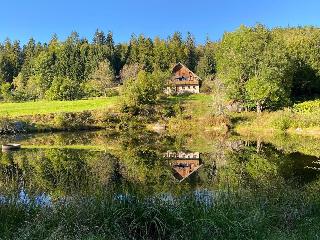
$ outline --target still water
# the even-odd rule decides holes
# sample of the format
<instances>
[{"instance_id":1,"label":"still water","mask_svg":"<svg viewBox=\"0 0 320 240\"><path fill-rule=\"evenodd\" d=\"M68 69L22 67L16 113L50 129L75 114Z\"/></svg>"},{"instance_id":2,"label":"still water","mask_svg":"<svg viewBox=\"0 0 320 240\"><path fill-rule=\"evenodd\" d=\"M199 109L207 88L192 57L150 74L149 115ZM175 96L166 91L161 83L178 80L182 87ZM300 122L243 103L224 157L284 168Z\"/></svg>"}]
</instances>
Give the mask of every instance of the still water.
<instances>
[{"instance_id":1,"label":"still water","mask_svg":"<svg viewBox=\"0 0 320 240\"><path fill-rule=\"evenodd\" d=\"M320 167L320 139L302 138L291 138L284 136L267 141L259 139L250 139L237 136L203 138L177 137L146 132L135 133L98 132L62 133L52 134L22 135L0 138L1 143L15 142L22 144L22 149L18 151L0 153L0 203L14 199L27 204L32 201L41 206L49 205L53 202L78 196L89 196L105 192L111 193L115 196L132 195L142 196L167 195L182 195L188 192L204 191L213 192L218 190L227 191L242 189L258 189L273 185L295 188L300 188L317 183L319 179Z\"/></svg>"}]
</instances>

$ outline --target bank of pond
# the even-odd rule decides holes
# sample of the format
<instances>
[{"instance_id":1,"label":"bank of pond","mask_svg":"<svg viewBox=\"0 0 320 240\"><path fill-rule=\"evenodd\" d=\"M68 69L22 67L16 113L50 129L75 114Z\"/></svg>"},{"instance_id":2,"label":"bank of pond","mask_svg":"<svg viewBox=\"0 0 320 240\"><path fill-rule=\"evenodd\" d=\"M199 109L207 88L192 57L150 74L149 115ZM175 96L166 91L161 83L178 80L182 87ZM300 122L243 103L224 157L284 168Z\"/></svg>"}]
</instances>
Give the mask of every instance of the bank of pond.
<instances>
[{"instance_id":1,"label":"bank of pond","mask_svg":"<svg viewBox=\"0 0 320 240\"><path fill-rule=\"evenodd\" d=\"M187 136L183 137L145 131L120 132L110 131L82 132L46 134L28 134L0 137L0 142L16 142L22 145L21 151L0 152L0 239L9 239L175 239L264 239L295 238L312 239L318 235L320 210L318 193L320 186L320 143L317 138L307 137L294 138L289 136L275 136L271 138L253 138L234 135L205 137L204 139Z\"/></svg>"}]
</instances>

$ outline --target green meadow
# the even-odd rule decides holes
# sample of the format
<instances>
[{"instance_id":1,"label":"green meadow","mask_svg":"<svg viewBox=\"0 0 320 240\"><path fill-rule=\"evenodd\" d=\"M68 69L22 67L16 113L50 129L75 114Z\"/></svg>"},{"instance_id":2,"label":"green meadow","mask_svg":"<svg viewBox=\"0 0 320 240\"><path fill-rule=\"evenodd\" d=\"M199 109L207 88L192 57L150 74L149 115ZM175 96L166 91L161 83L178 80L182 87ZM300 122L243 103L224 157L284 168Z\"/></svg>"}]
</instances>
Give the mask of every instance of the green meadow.
<instances>
[{"instance_id":1,"label":"green meadow","mask_svg":"<svg viewBox=\"0 0 320 240\"><path fill-rule=\"evenodd\" d=\"M34 101L24 102L4 103L0 103L0 116L16 117L29 115L42 114L54 113L65 112L79 112L87 110L93 110L111 108L115 106L119 100L119 97L115 96L114 97L100 98L95 98L83 100L71 101Z\"/></svg>"}]
</instances>

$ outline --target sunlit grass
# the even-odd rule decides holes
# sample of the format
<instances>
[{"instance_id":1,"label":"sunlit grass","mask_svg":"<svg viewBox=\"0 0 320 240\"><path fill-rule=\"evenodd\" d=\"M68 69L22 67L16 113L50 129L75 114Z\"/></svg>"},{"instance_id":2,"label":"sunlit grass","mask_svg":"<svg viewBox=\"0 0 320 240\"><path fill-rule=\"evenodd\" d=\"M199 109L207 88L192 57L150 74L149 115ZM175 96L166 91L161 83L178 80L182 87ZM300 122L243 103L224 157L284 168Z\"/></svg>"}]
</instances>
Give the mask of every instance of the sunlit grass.
<instances>
[{"instance_id":1,"label":"sunlit grass","mask_svg":"<svg viewBox=\"0 0 320 240\"><path fill-rule=\"evenodd\" d=\"M173 103L179 103L179 102L184 105L186 114L190 114L195 117L202 117L206 116L211 113L213 98L213 96L208 94L193 94L189 95L184 95L172 96L168 98L169 101Z\"/></svg>"},{"instance_id":2,"label":"sunlit grass","mask_svg":"<svg viewBox=\"0 0 320 240\"><path fill-rule=\"evenodd\" d=\"M111 108L116 106L119 100L118 95L113 97L101 98L95 98L86 100L66 101L34 101L30 102L8 103L0 103L0 116L6 116L13 117L29 115L40 114L56 113L61 112L78 112L88 110L93 110L100 109Z\"/></svg>"},{"instance_id":3,"label":"sunlit grass","mask_svg":"<svg viewBox=\"0 0 320 240\"><path fill-rule=\"evenodd\" d=\"M107 150L106 146L98 145L24 145L23 144L22 149L66 149L83 150L102 151L103 151ZM110 147L107 148L110 149Z\"/></svg>"}]
</instances>

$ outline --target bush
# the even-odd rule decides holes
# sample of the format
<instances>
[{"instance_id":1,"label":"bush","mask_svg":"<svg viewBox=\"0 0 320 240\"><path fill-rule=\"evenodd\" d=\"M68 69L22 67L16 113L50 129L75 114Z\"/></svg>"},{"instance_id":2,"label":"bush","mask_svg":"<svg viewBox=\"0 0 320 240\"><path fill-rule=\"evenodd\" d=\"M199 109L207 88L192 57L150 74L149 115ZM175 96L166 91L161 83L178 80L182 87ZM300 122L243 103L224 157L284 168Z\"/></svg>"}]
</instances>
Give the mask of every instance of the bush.
<instances>
[{"instance_id":1,"label":"bush","mask_svg":"<svg viewBox=\"0 0 320 240\"><path fill-rule=\"evenodd\" d=\"M320 100L317 100L313 101L307 101L302 103L296 104L293 107L294 112L303 113L319 113L320 111Z\"/></svg>"},{"instance_id":2,"label":"bush","mask_svg":"<svg viewBox=\"0 0 320 240\"><path fill-rule=\"evenodd\" d=\"M293 114L288 111L280 111L278 112L272 116L271 121L271 126L279 130L284 131L291 127L293 119Z\"/></svg>"},{"instance_id":3,"label":"bush","mask_svg":"<svg viewBox=\"0 0 320 240\"><path fill-rule=\"evenodd\" d=\"M151 74L143 71L140 71L136 79L128 79L125 83L122 89L122 105L121 107L122 111L127 112L129 111L135 114L139 114L139 109L143 109L146 105L150 106L155 105L163 92L164 87L164 83L168 76L166 73L156 72Z\"/></svg>"},{"instance_id":4,"label":"bush","mask_svg":"<svg viewBox=\"0 0 320 240\"><path fill-rule=\"evenodd\" d=\"M86 129L94 123L94 121L91 112L87 111L83 111L85 112L73 113L68 113L62 112L64 113L58 113L54 118L55 126L60 129L65 130L79 130Z\"/></svg>"},{"instance_id":5,"label":"bush","mask_svg":"<svg viewBox=\"0 0 320 240\"><path fill-rule=\"evenodd\" d=\"M208 79L204 81L203 81L200 91L203 93L212 93L214 88L215 88L214 81Z\"/></svg>"},{"instance_id":6,"label":"bush","mask_svg":"<svg viewBox=\"0 0 320 240\"><path fill-rule=\"evenodd\" d=\"M26 132L26 131L31 129L32 128L33 128L30 124L24 121L14 121L6 117L2 117L4 118L0 118L0 134L13 134Z\"/></svg>"},{"instance_id":7,"label":"bush","mask_svg":"<svg viewBox=\"0 0 320 240\"><path fill-rule=\"evenodd\" d=\"M73 100L82 98L84 95L83 91L80 86L79 83L68 78L59 77L55 77L52 82L51 87L47 90L45 94L45 98L49 100Z\"/></svg>"}]
</instances>

